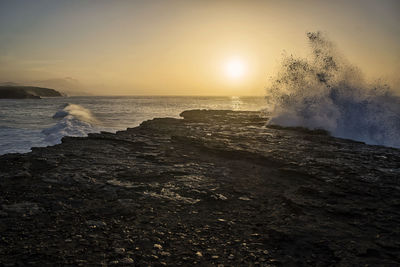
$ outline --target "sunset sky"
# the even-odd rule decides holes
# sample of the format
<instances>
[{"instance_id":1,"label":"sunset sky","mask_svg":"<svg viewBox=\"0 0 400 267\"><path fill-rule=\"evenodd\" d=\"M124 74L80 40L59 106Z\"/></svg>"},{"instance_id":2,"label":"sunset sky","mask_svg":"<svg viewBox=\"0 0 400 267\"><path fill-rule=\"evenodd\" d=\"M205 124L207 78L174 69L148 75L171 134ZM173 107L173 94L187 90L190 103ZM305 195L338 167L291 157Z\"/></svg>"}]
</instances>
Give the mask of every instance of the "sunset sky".
<instances>
[{"instance_id":1,"label":"sunset sky","mask_svg":"<svg viewBox=\"0 0 400 267\"><path fill-rule=\"evenodd\" d=\"M84 1L0 0L0 82L12 82L27 83L34 81L72 77L80 89L94 94L109 95L263 95L269 76L273 75L284 52L301 56L307 56L306 31L324 31L336 44L349 61L360 67L368 78L375 79L381 76L393 84L398 84L400 65L400 0L323 1L319 0L285 1L189 1L150 0L144 1L102 1L98 0Z\"/></svg>"}]
</instances>

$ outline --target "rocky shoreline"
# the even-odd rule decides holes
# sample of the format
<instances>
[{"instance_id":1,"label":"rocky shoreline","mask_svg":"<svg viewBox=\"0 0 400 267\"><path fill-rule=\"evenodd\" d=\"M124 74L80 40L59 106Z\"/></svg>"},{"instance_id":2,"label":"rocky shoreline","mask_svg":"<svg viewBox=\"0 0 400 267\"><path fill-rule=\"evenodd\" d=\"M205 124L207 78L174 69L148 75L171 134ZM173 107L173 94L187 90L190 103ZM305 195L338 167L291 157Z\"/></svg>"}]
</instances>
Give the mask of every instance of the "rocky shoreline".
<instances>
[{"instance_id":1,"label":"rocky shoreline","mask_svg":"<svg viewBox=\"0 0 400 267\"><path fill-rule=\"evenodd\" d=\"M194 110L181 113L183 119L163 118L143 122L140 126L115 133L90 134L87 138L66 137L60 145L44 148L34 148L31 153L0 156L0 265L7 266L101 265L172 266L182 265L225 266L399 266L400 259L400 150L334 138L322 131L266 126L267 119L257 112L207 111Z\"/></svg>"}]
</instances>

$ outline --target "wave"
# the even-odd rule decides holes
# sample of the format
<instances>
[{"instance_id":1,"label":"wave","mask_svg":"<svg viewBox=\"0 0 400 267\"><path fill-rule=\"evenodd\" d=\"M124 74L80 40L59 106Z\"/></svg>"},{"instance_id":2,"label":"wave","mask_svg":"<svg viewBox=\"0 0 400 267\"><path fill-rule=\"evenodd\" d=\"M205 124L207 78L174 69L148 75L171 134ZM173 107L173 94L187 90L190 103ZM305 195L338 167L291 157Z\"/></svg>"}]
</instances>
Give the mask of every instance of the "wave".
<instances>
[{"instance_id":1,"label":"wave","mask_svg":"<svg viewBox=\"0 0 400 267\"><path fill-rule=\"evenodd\" d=\"M312 55L308 58L297 58L292 55L285 55L280 69L267 88L266 99L269 105L269 111L272 115L269 123L285 126L299 126L314 129L323 129L329 131L333 136L361 141L369 144L400 147L400 98L395 96L392 89L387 85L379 81L374 84L369 84L364 81L361 71L353 65L349 64L337 50L334 44L319 32L311 32L307 34Z\"/></svg>"},{"instance_id":2,"label":"wave","mask_svg":"<svg viewBox=\"0 0 400 267\"><path fill-rule=\"evenodd\" d=\"M61 142L62 137L67 136L85 136L89 133L99 131L98 127L99 123L97 119L93 115L91 111L79 105L67 103L63 105L61 110L57 111L53 116L54 119L60 119L54 126L42 130L42 132L45 136L45 141L49 144L56 144Z\"/></svg>"},{"instance_id":3,"label":"wave","mask_svg":"<svg viewBox=\"0 0 400 267\"><path fill-rule=\"evenodd\" d=\"M63 109L56 112L53 116L53 118L63 118L70 115L82 121L88 122L91 123L98 123L94 116L92 115L91 111L79 105L66 103L62 107Z\"/></svg>"}]
</instances>

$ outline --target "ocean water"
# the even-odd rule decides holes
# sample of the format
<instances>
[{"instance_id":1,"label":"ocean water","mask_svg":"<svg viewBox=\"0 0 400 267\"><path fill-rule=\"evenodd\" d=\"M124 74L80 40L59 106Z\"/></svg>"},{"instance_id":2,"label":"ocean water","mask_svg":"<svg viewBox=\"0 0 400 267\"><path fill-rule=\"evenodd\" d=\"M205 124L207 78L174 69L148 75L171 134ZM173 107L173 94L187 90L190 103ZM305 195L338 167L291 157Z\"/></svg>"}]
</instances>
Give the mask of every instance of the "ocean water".
<instances>
[{"instance_id":1,"label":"ocean water","mask_svg":"<svg viewBox=\"0 0 400 267\"><path fill-rule=\"evenodd\" d=\"M370 144L400 148L400 97L394 93L400 92L399 88L391 88L382 81L371 83L366 82L359 68L349 63L332 42L319 32L307 34L311 52L307 58L299 58L292 55L284 56L279 70L272 76L269 84L266 88L266 97L78 97L46 98L39 100L10 100L0 99L0 154L15 152L29 152L31 147L41 147L60 143L62 136L84 136L91 132L108 131L113 132L137 126L143 121L157 117L178 117L182 111L192 109L265 110L270 116L269 123L284 126L298 126L313 129L325 129L333 136L361 141Z\"/></svg>"},{"instance_id":2,"label":"ocean water","mask_svg":"<svg viewBox=\"0 0 400 267\"><path fill-rule=\"evenodd\" d=\"M171 117L178 118L181 111L192 109L219 109L242 110L260 110L266 107L266 103L263 97L147 97L143 96L137 97L95 97L76 97L46 98L38 100L23 99L19 100L0 99L0 154L29 152L32 147L42 147L60 143L63 136L85 136L89 133L103 131L114 132L139 125L142 121L158 117Z\"/></svg>"}]
</instances>

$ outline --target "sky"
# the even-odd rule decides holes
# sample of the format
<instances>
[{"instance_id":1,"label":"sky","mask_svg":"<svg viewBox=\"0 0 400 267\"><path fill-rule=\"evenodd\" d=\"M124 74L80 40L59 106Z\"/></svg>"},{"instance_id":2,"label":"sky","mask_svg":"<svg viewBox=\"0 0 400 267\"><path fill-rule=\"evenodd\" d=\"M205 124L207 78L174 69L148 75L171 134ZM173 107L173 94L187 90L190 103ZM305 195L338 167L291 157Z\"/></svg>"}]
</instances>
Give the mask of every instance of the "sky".
<instances>
[{"instance_id":1,"label":"sky","mask_svg":"<svg viewBox=\"0 0 400 267\"><path fill-rule=\"evenodd\" d=\"M350 62L359 67L370 80L382 78L394 86L399 86L400 54L400 0L343 0L329 1L317 0L271 1L184 0L180 1L164 0L131 1L125 0L104 1L100 0L34 0L0 0L0 82L14 82L26 84L42 81L64 82L79 90L99 95L263 95L270 76L275 73L284 52L298 56L308 56L306 35L307 31L322 31L333 41Z\"/></svg>"}]
</instances>

